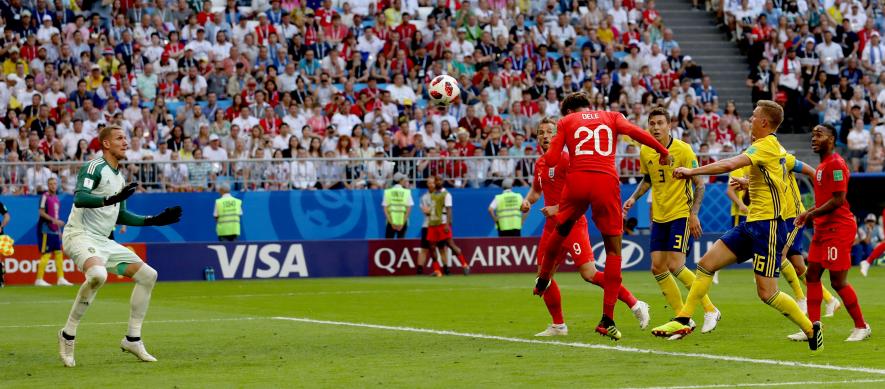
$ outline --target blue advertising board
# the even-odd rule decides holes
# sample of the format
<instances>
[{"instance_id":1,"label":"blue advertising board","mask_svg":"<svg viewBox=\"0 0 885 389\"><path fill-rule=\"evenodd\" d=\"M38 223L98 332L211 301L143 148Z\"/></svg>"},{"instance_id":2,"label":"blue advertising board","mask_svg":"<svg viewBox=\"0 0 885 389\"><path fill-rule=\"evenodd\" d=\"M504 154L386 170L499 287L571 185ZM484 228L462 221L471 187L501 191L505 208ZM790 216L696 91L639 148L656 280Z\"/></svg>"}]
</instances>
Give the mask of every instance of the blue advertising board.
<instances>
[{"instance_id":1,"label":"blue advertising board","mask_svg":"<svg viewBox=\"0 0 885 389\"><path fill-rule=\"evenodd\" d=\"M383 239L385 227L385 217L380 205L383 197L383 190L326 190L314 191L245 192L234 194L243 200L242 241L293 241L347 239ZM185 209L180 223L165 227L131 227L125 232L115 231L115 240L122 242L201 242L217 240L213 212L216 193L139 193L127 200L127 208L134 212L146 215L156 213L169 206L180 205ZM455 237L496 237L496 231L487 209L493 197L501 191L495 188L449 189L453 196L454 232ZM39 200L38 196L0 196L0 202L4 203L12 215L11 221L5 232L20 244L37 244L36 227ZM709 184L700 216L705 231L725 231L728 227L731 219L729 215L730 203L725 195L725 184ZM541 205L537 205L524 221L523 236L539 236L543 228L544 218L539 211ZM649 205L644 199L637 202L626 216L637 217L639 228L649 226ZM412 210L408 224L407 238L418 238L423 216L417 207ZM60 214L66 218L70 211L73 196L62 194ZM635 184L623 184L621 190L622 199L628 197L635 188ZM425 190L413 189L412 193L416 204ZM519 192L525 194L529 188L515 188ZM591 222L591 235L597 234Z\"/></svg>"}]
</instances>

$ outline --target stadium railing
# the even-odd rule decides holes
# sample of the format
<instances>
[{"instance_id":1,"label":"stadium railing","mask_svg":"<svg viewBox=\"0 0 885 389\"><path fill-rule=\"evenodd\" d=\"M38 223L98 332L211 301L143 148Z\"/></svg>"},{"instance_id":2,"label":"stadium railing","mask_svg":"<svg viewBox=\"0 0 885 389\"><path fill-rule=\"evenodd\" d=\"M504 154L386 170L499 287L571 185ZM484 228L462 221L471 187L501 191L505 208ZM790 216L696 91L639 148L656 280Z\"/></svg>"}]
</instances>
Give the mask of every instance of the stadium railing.
<instances>
[{"instance_id":1,"label":"stadium railing","mask_svg":"<svg viewBox=\"0 0 885 389\"><path fill-rule=\"evenodd\" d=\"M470 188L502 185L505 179L513 179L513 186L531 186L537 155L526 156L446 157L322 158L211 160L192 160L158 161L154 160L122 161L120 169L128 182L138 182L143 190L151 192L195 192L213 190L222 182L235 191L266 190L363 189L381 189L393 184L394 174L400 173L406 176L412 187L425 188L428 177L439 176L447 187ZM0 194L11 195L41 193L45 188L49 177L54 176L59 179L59 193L71 193L75 190L77 175L85 161L0 162ZM622 154L615 159L623 183L635 183L641 178L639 154ZM699 154L700 158L709 157L718 160L735 154Z\"/></svg>"}]
</instances>

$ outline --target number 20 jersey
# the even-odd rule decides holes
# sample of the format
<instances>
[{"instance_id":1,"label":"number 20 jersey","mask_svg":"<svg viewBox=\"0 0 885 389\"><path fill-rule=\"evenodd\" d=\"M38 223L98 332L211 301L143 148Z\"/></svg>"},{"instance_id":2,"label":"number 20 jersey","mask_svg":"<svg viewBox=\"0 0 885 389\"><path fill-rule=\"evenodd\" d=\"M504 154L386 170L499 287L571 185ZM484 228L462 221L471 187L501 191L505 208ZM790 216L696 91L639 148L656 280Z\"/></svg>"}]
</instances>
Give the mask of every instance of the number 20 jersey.
<instances>
[{"instance_id":1,"label":"number 20 jersey","mask_svg":"<svg viewBox=\"0 0 885 389\"><path fill-rule=\"evenodd\" d=\"M666 149L655 140L649 133L630 122L619 112L597 111L582 111L572 113L561 119L557 124L557 133L551 143L550 149L546 152L545 157L548 164L554 166L558 164L563 146L567 147L570 157L570 163L569 172L598 172L611 175L615 178L619 178L615 165L617 145L617 139L619 135L626 135L642 143L660 148L659 152L667 153Z\"/></svg>"}]
</instances>

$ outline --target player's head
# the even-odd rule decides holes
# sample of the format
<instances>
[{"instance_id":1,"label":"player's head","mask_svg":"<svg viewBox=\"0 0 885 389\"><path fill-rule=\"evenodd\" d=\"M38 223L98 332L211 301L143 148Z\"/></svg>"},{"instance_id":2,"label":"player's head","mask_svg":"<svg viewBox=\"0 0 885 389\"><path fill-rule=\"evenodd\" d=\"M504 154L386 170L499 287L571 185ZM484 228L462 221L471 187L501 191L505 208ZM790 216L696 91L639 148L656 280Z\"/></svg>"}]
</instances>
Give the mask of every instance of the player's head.
<instances>
[{"instance_id":1,"label":"player's head","mask_svg":"<svg viewBox=\"0 0 885 389\"><path fill-rule=\"evenodd\" d=\"M812 134L811 147L814 152L820 155L826 155L832 152L835 146L836 138L836 128L830 124L825 123L815 126L812 130Z\"/></svg>"},{"instance_id":2,"label":"player's head","mask_svg":"<svg viewBox=\"0 0 885 389\"><path fill-rule=\"evenodd\" d=\"M783 108L775 102L770 100L759 100L757 103L750 120L751 124L751 132L754 137L760 139L770 134L775 132L783 120L784 116Z\"/></svg>"},{"instance_id":3,"label":"player's head","mask_svg":"<svg viewBox=\"0 0 885 389\"><path fill-rule=\"evenodd\" d=\"M99 134L99 138L103 152L107 152L114 158L118 160L122 160L126 157L125 153L128 149L128 141L124 132L121 127L113 126L107 126L102 128Z\"/></svg>"},{"instance_id":4,"label":"player's head","mask_svg":"<svg viewBox=\"0 0 885 389\"><path fill-rule=\"evenodd\" d=\"M546 152L550 144L550 142L556 131L556 123L554 119L549 117L546 117L541 120L537 131L538 143L542 151L542 152Z\"/></svg>"},{"instance_id":5,"label":"player's head","mask_svg":"<svg viewBox=\"0 0 885 389\"><path fill-rule=\"evenodd\" d=\"M670 116L668 111L662 107L656 107L650 111L648 118L648 130L657 141L665 145L669 144L670 132Z\"/></svg>"},{"instance_id":6,"label":"player's head","mask_svg":"<svg viewBox=\"0 0 885 389\"><path fill-rule=\"evenodd\" d=\"M57 190L57 181L55 177L50 177L47 182L47 189L50 194L56 194Z\"/></svg>"},{"instance_id":7,"label":"player's head","mask_svg":"<svg viewBox=\"0 0 885 389\"><path fill-rule=\"evenodd\" d=\"M591 101L589 97L585 92L580 91L569 94L562 102L561 107L561 115L565 116L571 113L587 110L591 107Z\"/></svg>"}]
</instances>

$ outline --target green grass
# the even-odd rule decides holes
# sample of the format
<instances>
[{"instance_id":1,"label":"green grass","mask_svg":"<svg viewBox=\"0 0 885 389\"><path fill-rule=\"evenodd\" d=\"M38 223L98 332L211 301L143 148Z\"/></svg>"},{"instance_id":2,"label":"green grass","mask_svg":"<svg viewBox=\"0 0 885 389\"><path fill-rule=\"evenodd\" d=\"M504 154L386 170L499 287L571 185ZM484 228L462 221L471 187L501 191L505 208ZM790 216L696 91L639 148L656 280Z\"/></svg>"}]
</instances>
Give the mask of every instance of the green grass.
<instances>
[{"instance_id":1,"label":"green grass","mask_svg":"<svg viewBox=\"0 0 885 389\"><path fill-rule=\"evenodd\" d=\"M140 363L131 355L121 353L118 344L126 329L130 285L106 285L77 331L77 368L64 369L57 355L55 333L63 324L77 289L71 288L8 287L0 291L0 387L94 387L135 383L142 387L341 387L345 386L442 387L633 387L765 383L804 381L885 380L882 374L782 366L538 344L276 320L270 318L280 316L444 330L529 339L547 325L549 318L541 300L530 295L533 275L512 275L338 279L158 283L143 333L149 351L160 360L156 364ZM885 319L885 302L877 298L885 273L874 268L868 279L851 272L867 320L874 326L874 337L862 343L843 343L853 325L844 310L825 320L826 349L811 357L806 344L789 342L785 336L796 331L794 325L757 299L750 270L723 271L711 297L724 314L718 330L710 334L693 334L683 341L667 342L640 330L626 306L619 304L616 318L625 338L617 345L653 350L699 353L885 369L878 330ZM601 308L602 289L582 282L576 274L559 274L569 336L554 340L606 345L616 344L593 333ZM637 297L652 305L652 326L665 322L671 315L650 273L626 272L624 281ZM827 387L857 387L864 384L846 383Z\"/></svg>"}]
</instances>

